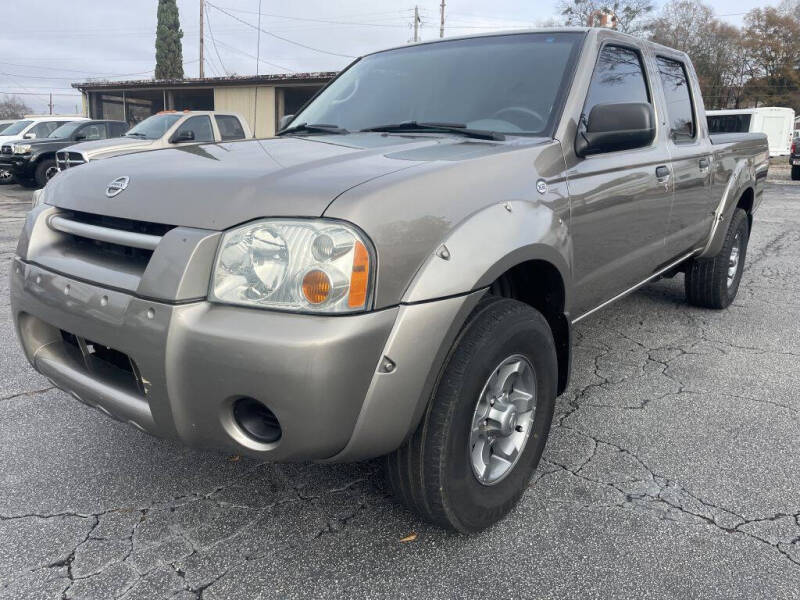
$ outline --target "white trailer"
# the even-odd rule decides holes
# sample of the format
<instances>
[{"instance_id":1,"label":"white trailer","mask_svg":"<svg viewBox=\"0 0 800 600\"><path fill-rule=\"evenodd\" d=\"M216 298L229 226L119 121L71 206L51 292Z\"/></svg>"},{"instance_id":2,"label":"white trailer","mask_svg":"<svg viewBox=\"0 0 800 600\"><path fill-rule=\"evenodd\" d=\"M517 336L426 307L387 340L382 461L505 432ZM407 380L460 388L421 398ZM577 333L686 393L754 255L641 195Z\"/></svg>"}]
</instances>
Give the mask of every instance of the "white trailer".
<instances>
[{"instance_id":1,"label":"white trailer","mask_svg":"<svg viewBox=\"0 0 800 600\"><path fill-rule=\"evenodd\" d=\"M781 107L760 107L758 108L727 110L711 110L706 112L710 134L719 133L733 133L756 132L766 133L768 139L770 156L789 156L794 128L794 122L795 114L793 109Z\"/></svg>"}]
</instances>

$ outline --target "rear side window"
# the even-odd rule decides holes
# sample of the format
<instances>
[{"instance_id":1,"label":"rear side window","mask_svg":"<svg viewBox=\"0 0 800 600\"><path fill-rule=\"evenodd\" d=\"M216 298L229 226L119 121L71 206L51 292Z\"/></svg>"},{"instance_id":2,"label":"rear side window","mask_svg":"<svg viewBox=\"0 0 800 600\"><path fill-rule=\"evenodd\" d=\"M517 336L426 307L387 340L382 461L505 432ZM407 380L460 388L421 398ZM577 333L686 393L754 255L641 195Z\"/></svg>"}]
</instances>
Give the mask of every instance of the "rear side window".
<instances>
[{"instance_id":1,"label":"rear side window","mask_svg":"<svg viewBox=\"0 0 800 600\"><path fill-rule=\"evenodd\" d=\"M584 115L588 117L593 107L598 104L632 103L634 102L649 103L650 100L642 63L639 53L632 49L619 46L607 45L602 48L593 74L584 108Z\"/></svg>"},{"instance_id":2,"label":"rear side window","mask_svg":"<svg viewBox=\"0 0 800 600\"><path fill-rule=\"evenodd\" d=\"M236 140L245 138L245 132L238 118L231 115L216 115L215 117L222 141Z\"/></svg>"},{"instance_id":3,"label":"rear side window","mask_svg":"<svg viewBox=\"0 0 800 600\"><path fill-rule=\"evenodd\" d=\"M667 113L673 138L676 141L687 141L693 139L697 130L694 114L689 83L684 65L677 61L661 57L657 57L658 68L667 104Z\"/></svg>"}]
</instances>

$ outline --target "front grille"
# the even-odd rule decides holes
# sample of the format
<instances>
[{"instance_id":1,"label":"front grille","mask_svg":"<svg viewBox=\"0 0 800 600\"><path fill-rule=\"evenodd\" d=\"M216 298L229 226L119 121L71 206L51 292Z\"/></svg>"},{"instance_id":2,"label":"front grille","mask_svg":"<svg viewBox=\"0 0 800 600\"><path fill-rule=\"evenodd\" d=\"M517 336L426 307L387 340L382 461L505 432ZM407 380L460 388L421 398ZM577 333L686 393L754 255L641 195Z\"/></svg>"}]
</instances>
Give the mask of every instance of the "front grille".
<instances>
[{"instance_id":1,"label":"front grille","mask_svg":"<svg viewBox=\"0 0 800 600\"><path fill-rule=\"evenodd\" d=\"M2 145L2 147L0 147L0 154L5 155L11 155L12 153L12 146L10 145Z\"/></svg>"},{"instance_id":2,"label":"front grille","mask_svg":"<svg viewBox=\"0 0 800 600\"><path fill-rule=\"evenodd\" d=\"M61 233L65 239L70 241L75 249L89 255L116 260L137 270L143 272L161 238L176 226L95 214L78 211L62 211L51 216L49 220L50 229Z\"/></svg>"},{"instance_id":3,"label":"front grille","mask_svg":"<svg viewBox=\"0 0 800 600\"><path fill-rule=\"evenodd\" d=\"M108 216L78 211L64 211L58 215L74 221L86 224L112 229L162 237L176 226Z\"/></svg>"},{"instance_id":4,"label":"front grille","mask_svg":"<svg viewBox=\"0 0 800 600\"><path fill-rule=\"evenodd\" d=\"M86 163L84 158L80 153L74 152L64 152L56 152L56 162L58 170L63 170Z\"/></svg>"}]
</instances>

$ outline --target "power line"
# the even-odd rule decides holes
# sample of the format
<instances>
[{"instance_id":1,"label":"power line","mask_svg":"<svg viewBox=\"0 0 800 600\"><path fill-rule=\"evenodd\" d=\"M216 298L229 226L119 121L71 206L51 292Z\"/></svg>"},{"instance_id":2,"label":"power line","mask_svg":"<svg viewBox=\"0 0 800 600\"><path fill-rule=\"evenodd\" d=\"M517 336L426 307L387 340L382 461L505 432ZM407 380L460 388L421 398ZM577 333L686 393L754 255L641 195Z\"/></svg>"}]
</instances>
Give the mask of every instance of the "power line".
<instances>
[{"instance_id":1,"label":"power line","mask_svg":"<svg viewBox=\"0 0 800 600\"><path fill-rule=\"evenodd\" d=\"M206 4L214 8L233 19L274 38L301 47L317 52L334 56L346 58L356 58L355 56L336 53L306 45L278 35L269 31L258 27L244 20L209 2Z\"/></svg>"},{"instance_id":2,"label":"power line","mask_svg":"<svg viewBox=\"0 0 800 600\"><path fill-rule=\"evenodd\" d=\"M227 75L228 71L225 67L218 50L216 41L214 37L207 6L205 8L205 15L208 26L208 29L217 58L222 69Z\"/></svg>"},{"instance_id":3,"label":"power line","mask_svg":"<svg viewBox=\"0 0 800 600\"><path fill-rule=\"evenodd\" d=\"M221 41L217 41L221 46L229 50L256 60L261 63L263 63L291 73L297 72L294 70L288 68L284 66L267 61L256 56L241 50Z\"/></svg>"},{"instance_id":4,"label":"power line","mask_svg":"<svg viewBox=\"0 0 800 600\"><path fill-rule=\"evenodd\" d=\"M12 96L51 96L49 95L60 97L69 97L73 98L82 96L79 94L65 94L40 92L35 93L31 92L5 91L0 90L0 94Z\"/></svg>"}]
</instances>

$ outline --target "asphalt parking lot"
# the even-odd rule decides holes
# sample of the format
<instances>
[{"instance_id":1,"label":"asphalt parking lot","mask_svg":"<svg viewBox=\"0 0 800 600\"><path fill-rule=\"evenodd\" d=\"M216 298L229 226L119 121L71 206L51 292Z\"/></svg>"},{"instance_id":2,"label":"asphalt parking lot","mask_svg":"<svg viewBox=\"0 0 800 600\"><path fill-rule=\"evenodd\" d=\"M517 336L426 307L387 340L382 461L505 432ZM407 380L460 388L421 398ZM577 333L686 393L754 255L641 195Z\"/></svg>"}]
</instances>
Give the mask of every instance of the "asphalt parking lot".
<instances>
[{"instance_id":1,"label":"asphalt parking lot","mask_svg":"<svg viewBox=\"0 0 800 600\"><path fill-rule=\"evenodd\" d=\"M800 268L800 185L786 181L786 169L775 168L753 231L739 299L722 313L690 308L684 302L682 276L650 285L577 326L572 386L558 401L557 416L543 463L517 510L495 528L472 538L446 533L421 523L388 496L378 462L353 465L273 465L191 450L149 436L97 413L52 387L29 367L17 345L11 324L6 275L0 279L0 599L113 598L241 599L296 598L800 598ZM30 190L0 186L0 256L6 273L30 197Z\"/></svg>"}]
</instances>

